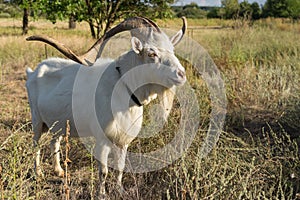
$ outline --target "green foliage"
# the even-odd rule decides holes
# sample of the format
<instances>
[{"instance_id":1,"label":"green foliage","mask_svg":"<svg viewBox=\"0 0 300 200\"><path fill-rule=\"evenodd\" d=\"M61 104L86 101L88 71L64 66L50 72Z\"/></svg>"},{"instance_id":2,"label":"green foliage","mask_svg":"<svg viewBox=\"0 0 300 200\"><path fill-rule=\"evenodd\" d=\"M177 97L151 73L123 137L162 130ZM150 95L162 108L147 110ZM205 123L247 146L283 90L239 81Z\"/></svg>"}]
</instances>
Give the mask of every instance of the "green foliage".
<instances>
[{"instance_id":1,"label":"green foliage","mask_svg":"<svg viewBox=\"0 0 300 200\"><path fill-rule=\"evenodd\" d=\"M263 13L264 17L289 17L288 10L287 0L267 0L263 8Z\"/></svg>"},{"instance_id":2,"label":"green foliage","mask_svg":"<svg viewBox=\"0 0 300 200\"><path fill-rule=\"evenodd\" d=\"M240 3L239 6L239 16L241 17L250 18L248 17L252 16L252 11L251 4L246 1L244 1Z\"/></svg>"},{"instance_id":3,"label":"green foliage","mask_svg":"<svg viewBox=\"0 0 300 200\"><path fill-rule=\"evenodd\" d=\"M138 14L142 16L147 16L153 19L154 18L172 18L173 16L173 14L170 5L176 1L172 0L168 0L164 1L158 0L149 0L145 1L141 1L139 2L144 4L142 6L145 8L140 10ZM139 7L138 7L134 9L137 10L141 9ZM143 10L146 10L146 13L143 12Z\"/></svg>"},{"instance_id":4,"label":"green foliage","mask_svg":"<svg viewBox=\"0 0 300 200\"><path fill-rule=\"evenodd\" d=\"M300 19L300 1L298 0L287 0L287 4L288 8L289 16L294 19Z\"/></svg>"},{"instance_id":5,"label":"green foliage","mask_svg":"<svg viewBox=\"0 0 300 200\"><path fill-rule=\"evenodd\" d=\"M207 14L207 18L221 18L222 16L220 14L220 8L214 8L210 10L209 11Z\"/></svg>"},{"instance_id":6,"label":"green foliage","mask_svg":"<svg viewBox=\"0 0 300 200\"><path fill-rule=\"evenodd\" d=\"M13 18L21 16L21 12L20 8L15 5L11 4L0 4L0 17L6 18L9 17L15 17Z\"/></svg>"},{"instance_id":7,"label":"green foliage","mask_svg":"<svg viewBox=\"0 0 300 200\"><path fill-rule=\"evenodd\" d=\"M41 11L42 9L43 11L43 7L42 0L14 0L13 3L13 4L18 5L21 9L25 9L30 10L31 16L36 19L40 15Z\"/></svg>"},{"instance_id":8,"label":"green foliage","mask_svg":"<svg viewBox=\"0 0 300 200\"><path fill-rule=\"evenodd\" d=\"M164 18L172 16L171 10L169 5L175 1L171 0L166 1L152 0L144 1L132 0L124 1L120 0L114 1L105 0L107 1L91 0L81 0L77 1L73 0L67 0L63 1L55 0L51 1L47 0L42 0L44 5L43 10L46 14L48 19L55 23L57 19L60 20L72 17L76 21L84 21L88 22L90 26L91 34L94 38L98 38L108 30L113 24L113 23L122 18L133 16L140 15L152 18Z\"/></svg>"},{"instance_id":9,"label":"green foliage","mask_svg":"<svg viewBox=\"0 0 300 200\"><path fill-rule=\"evenodd\" d=\"M287 18L287 17L295 19L299 19L300 17L300 1L298 0L267 0L263 8L263 16L266 17L278 17Z\"/></svg>"},{"instance_id":10,"label":"green foliage","mask_svg":"<svg viewBox=\"0 0 300 200\"><path fill-rule=\"evenodd\" d=\"M67 0L62 1L58 0L40 0L43 6L41 6L42 12L46 14L46 18L52 22L52 23L56 23L56 20L62 20L68 18L73 15L80 6L81 1ZM77 5L75 4L76 2L77 4Z\"/></svg>"},{"instance_id":11,"label":"green foliage","mask_svg":"<svg viewBox=\"0 0 300 200\"><path fill-rule=\"evenodd\" d=\"M256 20L260 18L261 16L261 10L257 2L255 2L251 4L246 1L244 1L239 4L239 17L249 19Z\"/></svg>"},{"instance_id":12,"label":"green foliage","mask_svg":"<svg viewBox=\"0 0 300 200\"><path fill-rule=\"evenodd\" d=\"M127 17L140 15L151 18L169 18L173 16L170 6L170 4L174 3L174 0L160 1L162 0L148 0L144 1L136 0L118 0L114 1L106 0L101 1L97 0L62 0L64 1L56 0L16 0L12 3L25 11L23 16L27 16L25 12L30 14L32 17L36 18L42 15L46 15L46 18L55 24L57 20L72 19L79 22L83 21L88 22L90 26L91 34L94 38L98 38L109 29L116 21ZM7 14L3 15L7 17Z\"/></svg>"},{"instance_id":13,"label":"green foliage","mask_svg":"<svg viewBox=\"0 0 300 200\"><path fill-rule=\"evenodd\" d=\"M258 3L257 2L253 2L251 5L252 13L252 18L253 20L257 20L261 18L261 16L262 12L260 7Z\"/></svg>"},{"instance_id":14,"label":"green foliage","mask_svg":"<svg viewBox=\"0 0 300 200\"><path fill-rule=\"evenodd\" d=\"M225 12L224 13L224 18L227 19L232 19L237 17L238 15L239 9L239 5L238 0L222 0L221 2L223 7L224 7Z\"/></svg>"},{"instance_id":15,"label":"green foliage","mask_svg":"<svg viewBox=\"0 0 300 200\"><path fill-rule=\"evenodd\" d=\"M216 18L235 19L239 18L246 19L258 20L261 16L261 10L259 4L255 2L251 4L247 1L243 1L239 4L237 0L223 0L222 3L222 7L220 8L214 8L209 11L207 15L208 18Z\"/></svg>"},{"instance_id":16,"label":"green foliage","mask_svg":"<svg viewBox=\"0 0 300 200\"><path fill-rule=\"evenodd\" d=\"M195 3L192 3L185 6L181 8L183 9L178 10L176 15L178 16L176 17L180 17L184 16L188 18L198 18L198 19L202 18L206 18L207 12L203 10Z\"/></svg>"}]
</instances>

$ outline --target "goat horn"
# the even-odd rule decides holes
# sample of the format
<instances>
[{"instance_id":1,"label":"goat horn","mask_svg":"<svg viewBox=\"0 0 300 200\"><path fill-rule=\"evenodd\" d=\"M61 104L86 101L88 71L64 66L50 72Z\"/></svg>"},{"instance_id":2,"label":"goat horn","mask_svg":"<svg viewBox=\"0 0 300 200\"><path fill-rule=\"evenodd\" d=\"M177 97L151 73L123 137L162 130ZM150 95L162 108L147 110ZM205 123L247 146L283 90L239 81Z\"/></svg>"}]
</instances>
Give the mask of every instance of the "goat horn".
<instances>
[{"instance_id":1,"label":"goat horn","mask_svg":"<svg viewBox=\"0 0 300 200\"><path fill-rule=\"evenodd\" d=\"M113 28L111 29L100 38L96 42L84 55L79 56L77 55L63 44L49 37L45 36L31 36L25 39L28 41L39 41L44 42L52 46L58 50L70 59L78 63L88 66L93 65L94 62L100 57L104 47L108 39L121 32L138 28L144 28L149 27L153 28L153 29L158 32L162 32L161 31L157 25L151 20L143 17L133 17L125 20Z\"/></svg>"},{"instance_id":2,"label":"goat horn","mask_svg":"<svg viewBox=\"0 0 300 200\"><path fill-rule=\"evenodd\" d=\"M134 17L125 20L118 25L113 28L109 31L101 38L83 55L85 62L89 63L89 65L91 65L100 57L103 50L108 39L118 33L129 30L141 28L152 28L159 33L161 33L161 31L159 27L158 27L156 23L149 19L144 17ZM180 40L184 35L187 29L187 21L185 17L183 15L182 19L183 23L182 29L181 27L182 34Z\"/></svg>"},{"instance_id":3,"label":"goat horn","mask_svg":"<svg viewBox=\"0 0 300 200\"><path fill-rule=\"evenodd\" d=\"M182 17L181 18L183 22L183 23L182 30L181 28L183 35L182 33L182 37L185 33L187 29L187 21L185 17L184 16Z\"/></svg>"},{"instance_id":4,"label":"goat horn","mask_svg":"<svg viewBox=\"0 0 300 200\"><path fill-rule=\"evenodd\" d=\"M121 32L139 28L147 28L151 27L152 28L156 31L160 33L161 31L157 25L151 20L147 18L141 17L133 17L125 20L113 28L111 29L100 38L83 56L85 61L90 65L92 64L100 57L105 45L108 40L108 39Z\"/></svg>"},{"instance_id":5,"label":"goat horn","mask_svg":"<svg viewBox=\"0 0 300 200\"><path fill-rule=\"evenodd\" d=\"M52 46L58 50L62 53L67 57L76 62L81 64L85 64L85 61L68 48L64 46L65 45L59 42L58 41L46 36L35 35L26 38L27 41L39 41L44 42Z\"/></svg>"}]
</instances>

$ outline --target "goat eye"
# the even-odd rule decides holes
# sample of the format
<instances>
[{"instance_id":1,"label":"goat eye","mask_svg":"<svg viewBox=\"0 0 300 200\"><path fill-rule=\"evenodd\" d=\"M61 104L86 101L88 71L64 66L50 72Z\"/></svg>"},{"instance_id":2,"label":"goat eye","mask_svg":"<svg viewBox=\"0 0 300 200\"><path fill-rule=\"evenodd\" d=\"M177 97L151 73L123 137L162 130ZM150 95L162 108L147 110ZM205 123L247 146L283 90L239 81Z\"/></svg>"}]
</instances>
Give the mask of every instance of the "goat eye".
<instances>
[{"instance_id":1,"label":"goat eye","mask_svg":"<svg viewBox=\"0 0 300 200\"><path fill-rule=\"evenodd\" d=\"M148 57L153 58L157 56L157 54L155 53L150 53L149 52Z\"/></svg>"}]
</instances>

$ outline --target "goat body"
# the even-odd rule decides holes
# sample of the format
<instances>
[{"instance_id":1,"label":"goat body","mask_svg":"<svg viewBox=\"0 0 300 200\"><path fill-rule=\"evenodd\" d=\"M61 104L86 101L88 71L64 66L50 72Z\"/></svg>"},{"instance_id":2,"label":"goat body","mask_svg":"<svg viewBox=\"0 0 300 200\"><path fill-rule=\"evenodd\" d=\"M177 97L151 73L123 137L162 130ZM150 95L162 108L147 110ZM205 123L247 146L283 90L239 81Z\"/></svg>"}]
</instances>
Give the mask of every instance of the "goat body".
<instances>
[{"instance_id":1,"label":"goat body","mask_svg":"<svg viewBox=\"0 0 300 200\"><path fill-rule=\"evenodd\" d=\"M141 40L132 36L132 49L115 60L98 58L92 66L87 67L73 61L59 58L52 58L41 62L35 70L27 69L27 80L26 84L31 111L34 136L34 144L37 145L44 128L51 128L51 132L57 133L50 144L54 157L53 163L55 171L61 177L64 173L60 165L59 154L59 146L62 138L61 134L65 133L67 119L70 123L70 136L75 137L92 136L96 138L95 155L99 163L100 187L100 194L105 194L105 181L108 170L107 165L108 153L113 152L117 163L116 167L119 171L118 183L121 187L122 172L125 165L125 158L128 145L138 134L142 126L143 116L143 106L151 101L156 95L160 98L164 113L162 118L166 119L172 106L175 87L184 84L186 80L185 71L174 54L173 49L175 44L179 42L184 32L179 32L170 39L156 27L156 32L148 31L150 39ZM41 174L40 163L40 150L38 150L35 162L35 169L37 174Z\"/></svg>"}]
</instances>

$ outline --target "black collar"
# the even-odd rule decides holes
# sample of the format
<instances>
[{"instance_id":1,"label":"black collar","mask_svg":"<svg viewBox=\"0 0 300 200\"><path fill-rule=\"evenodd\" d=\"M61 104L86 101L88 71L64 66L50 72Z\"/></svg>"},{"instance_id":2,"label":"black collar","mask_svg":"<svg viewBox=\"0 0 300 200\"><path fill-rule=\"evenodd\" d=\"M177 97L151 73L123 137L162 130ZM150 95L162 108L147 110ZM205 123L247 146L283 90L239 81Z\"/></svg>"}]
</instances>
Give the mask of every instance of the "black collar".
<instances>
[{"instance_id":1,"label":"black collar","mask_svg":"<svg viewBox=\"0 0 300 200\"><path fill-rule=\"evenodd\" d=\"M135 104L139 106L143 106L138 99L130 89L126 83L124 83L125 86L127 90L131 97L131 99ZM118 67L116 67L116 69L120 75L121 76L120 68Z\"/></svg>"}]
</instances>

